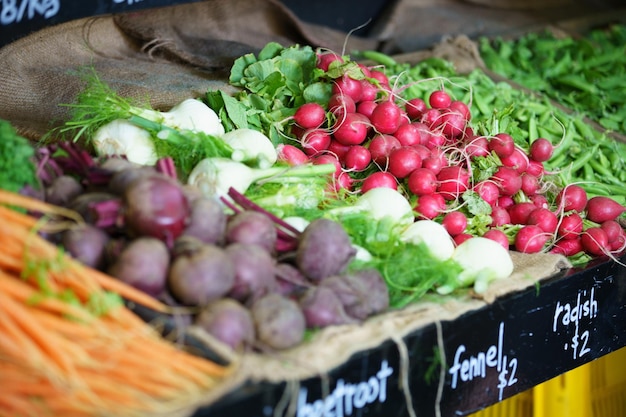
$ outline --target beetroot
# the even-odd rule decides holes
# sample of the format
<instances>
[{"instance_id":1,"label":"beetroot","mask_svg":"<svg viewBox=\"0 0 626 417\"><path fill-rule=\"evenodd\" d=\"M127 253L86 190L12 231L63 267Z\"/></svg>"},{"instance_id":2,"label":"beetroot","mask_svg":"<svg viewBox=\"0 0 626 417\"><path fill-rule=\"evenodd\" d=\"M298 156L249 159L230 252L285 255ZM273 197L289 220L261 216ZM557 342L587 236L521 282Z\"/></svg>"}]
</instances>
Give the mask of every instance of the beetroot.
<instances>
[{"instance_id":1,"label":"beetroot","mask_svg":"<svg viewBox=\"0 0 626 417\"><path fill-rule=\"evenodd\" d=\"M239 243L256 244L271 253L274 251L277 239L277 233L275 225L269 217L262 213L251 210L246 210L235 214L230 217L227 222L225 234L225 239L227 244L234 243Z\"/></svg>"},{"instance_id":2,"label":"beetroot","mask_svg":"<svg viewBox=\"0 0 626 417\"><path fill-rule=\"evenodd\" d=\"M277 293L271 293L260 298L255 301L250 308L258 340L263 345L273 349L286 349L294 346L302 342L306 328L306 321L303 313L296 301L287 298Z\"/></svg>"},{"instance_id":3,"label":"beetroot","mask_svg":"<svg viewBox=\"0 0 626 417\"><path fill-rule=\"evenodd\" d=\"M389 294L387 285L379 271L373 268L371 269L364 269L340 275L333 275L323 280L320 285L329 288L338 296L342 303L347 314L356 319L362 320L374 314L385 310L389 305Z\"/></svg>"},{"instance_id":4,"label":"beetroot","mask_svg":"<svg viewBox=\"0 0 626 417\"><path fill-rule=\"evenodd\" d=\"M186 236L192 236L197 238L204 243L216 244L220 244L224 243L226 229L227 217L221 204L215 199L202 196L194 199L191 203L189 220L182 234Z\"/></svg>"},{"instance_id":5,"label":"beetroot","mask_svg":"<svg viewBox=\"0 0 626 417\"><path fill-rule=\"evenodd\" d=\"M215 338L236 350L240 350L254 343L255 337L255 328L251 313L247 308L237 301L229 298L222 298L206 305L194 320L194 324L205 330Z\"/></svg>"},{"instance_id":6,"label":"beetroot","mask_svg":"<svg viewBox=\"0 0 626 417\"><path fill-rule=\"evenodd\" d=\"M300 299L299 302L306 320L307 327L312 328L322 328L331 325L337 325L353 323L358 321L347 315L342 302L335 292L330 288L322 286L310 287Z\"/></svg>"},{"instance_id":7,"label":"beetroot","mask_svg":"<svg viewBox=\"0 0 626 417\"><path fill-rule=\"evenodd\" d=\"M296 263L299 269L310 279L314 281L318 281L326 277L343 272L343 271L354 257L356 253L349 236L340 223L327 219L319 218L312 221L301 234L296 255Z\"/></svg>"},{"instance_id":8,"label":"beetroot","mask_svg":"<svg viewBox=\"0 0 626 417\"><path fill-rule=\"evenodd\" d=\"M77 225L69 229L63 233L62 244L68 253L83 264L93 268L99 269L103 267L105 262L105 248L110 239L108 234L103 230L92 225L86 224Z\"/></svg>"},{"instance_id":9,"label":"beetroot","mask_svg":"<svg viewBox=\"0 0 626 417\"><path fill-rule=\"evenodd\" d=\"M234 267L234 282L229 292L229 296L242 302L257 298L266 294L276 291L277 285L275 274L275 260L268 251L256 244L234 243L227 246L224 250L226 256L230 258Z\"/></svg>"},{"instance_id":10,"label":"beetroot","mask_svg":"<svg viewBox=\"0 0 626 417\"><path fill-rule=\"evenodd\" d=\"M180 302L187 305L202 305L226 295L232 288L235 282L235 267L231 259L220 246L208 244L203 244L199 242L185 250L177 249L169 271L168 280L169 288L173 296Z\"/></svg>"},{"instance_id":11,"label":"beetroot","mask_svg":"<svg viewBox=\"0 0 626 417\"><path fill-rule=\"evenodd\" d=\"M124 282L153 296L158 296L165 290L170 259L169 251L164 242L158 239L151 237L141 237L132 241L125 247L112 265L108 268L108 273Z\"/></svg>"}]
</instances>

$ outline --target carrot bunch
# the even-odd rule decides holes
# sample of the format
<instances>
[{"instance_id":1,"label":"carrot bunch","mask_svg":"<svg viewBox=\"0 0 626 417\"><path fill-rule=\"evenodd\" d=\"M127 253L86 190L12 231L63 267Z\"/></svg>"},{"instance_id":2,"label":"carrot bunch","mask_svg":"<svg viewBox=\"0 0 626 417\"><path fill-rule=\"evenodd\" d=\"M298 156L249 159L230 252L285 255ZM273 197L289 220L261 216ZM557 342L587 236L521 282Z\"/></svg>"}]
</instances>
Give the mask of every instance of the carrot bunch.
<instances>
[{"instance_id":1,"label":"carrot bunch","mask_svg":"<svg viewBox=\"0 0 626 417\"><path fill-rule=\"evenodd\" d=\"M230 369L184 351L160 335L156 330L137 316L123 304L122 297L162 312L168 307L155 299L105 274L82 265L36 233L43 221L0 205L0 345L0 416L139 416L160 414L167 415L187 408L214 387L229 373ZM68 216L56 207L0 189L0 202L45 214Z\"/></svg>"}]
</instances>

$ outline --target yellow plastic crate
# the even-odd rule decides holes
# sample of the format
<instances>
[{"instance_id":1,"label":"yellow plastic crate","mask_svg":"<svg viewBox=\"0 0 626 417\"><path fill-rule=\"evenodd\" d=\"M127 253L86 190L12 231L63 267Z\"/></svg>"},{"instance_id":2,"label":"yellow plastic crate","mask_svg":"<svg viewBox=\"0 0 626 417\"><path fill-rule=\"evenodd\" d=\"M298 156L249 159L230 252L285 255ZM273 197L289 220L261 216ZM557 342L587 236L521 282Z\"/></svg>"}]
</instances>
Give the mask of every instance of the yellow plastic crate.
<instances>
[{"instance_id":1,"label":"yellow plastic crate","mask_svg":"<svg viewBox=\"0 0 626 417\"><path fill-rule=\"evenodd\" d=\"M626 417L626 348L621 349L538 385L530 390L523 392L471 415L471 417Z\"/></svg>"}]
</instances>

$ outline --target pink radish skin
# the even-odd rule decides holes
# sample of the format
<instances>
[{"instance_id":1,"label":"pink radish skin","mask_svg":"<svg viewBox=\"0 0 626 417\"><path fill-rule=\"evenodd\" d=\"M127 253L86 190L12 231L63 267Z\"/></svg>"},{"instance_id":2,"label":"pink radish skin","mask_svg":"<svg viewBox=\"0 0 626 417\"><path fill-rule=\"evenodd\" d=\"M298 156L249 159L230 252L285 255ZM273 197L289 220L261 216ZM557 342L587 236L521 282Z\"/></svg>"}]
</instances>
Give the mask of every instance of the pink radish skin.
<instances>
[{"instance_id":1,"label":"pink radish skin","mask_svg":"<svg viewBox=\"0 0 626 417\"><path fill-rule=\"evenodd\" d=\"M424 112L420 120L420 121L432 129L439 126L441 117L441 111L438 109L431 108Z\"/></svg>"},{"instance_id":2,"label":"pink radish skin","mask_svg":"<svg viewBox=\"0 0 626 417\"><path fill-rule=\"evenodd\" d=\"M429 194L418 197L414 210L418 218L431 220L439 215L445 208L445 201L441 201L443 200L439 194L433 193L434 194Z\"/></svg>"},{"instance_id":3,"label":"pink radish skin","mask_svg":"<svg viewBox=\"0 0 626 417\"><path fill-rule=\"evenodd\" d=\"M415 170L421 167L422 163L422 159L419 153L419 151L412 147L408 146L402 146L402 147L392 150L389 156L388 169L390 173L399 179L403 179L410 175Z\"/></svg>"},{"instance_id":4,"label":"pink radish skin","mask_svg":"<svg viewBox=\"0 0 626 417\"><path fill-rule=\"evenodd\" d=\"M581 216L574 212L567 215L563 216L558 227L557 232L557 236L565 240L576 239L579 237L583 230L583 220Z\"/></svg>"},{"instance_id":5,"label":"pink radish skin","mask_svg":"<svg viewBox=\"0 0 626 417\"><path fill-rule=\"evenodd\" d=\"M605 232L607 235L608 242L611 243L620 237L623 232L621 225L617 221L613 220L608 220L601 223L600 226Z\"/></svg>"},{"instance_id":6,"label":"pink radish skin","mask_svg":"<svg viewBox=\"0 0 626 417\"><path fill-rule=\"evenodd\" d=\"M417 196L421 196L435 193L438 187L438 181L436 175L432 170L425 168L417 168L408 176L407 183L407 187L411 193Z\"/></svg>"},{"instance_id":7,"label":"pink radish skin","mask_svg":"<svg viewBox=\"0 0 626 417\"><path fill-rule=\"evenodd\" d=\"M327 149L331 142L331 137L327 130L316 128L305 131L301 139L301 145L305 153L310 156L315 155Z\"/></svg>"},{"instance_id":8,"label":"pink radish skin","mask_svg":"<svg viewBox=\"0 0 626 417\"><path fill-rule=\"evenodd\" d=\"M581 243L585 252L586 252L592 255L599 256L607 254L610 250L607 234L602 228L598 227L590 227L584 231L581 235Z\"/></svg>"},{"instance_id":9,"label":"pink radish skin","mask_svg":"<svg viewBox=\"0 0 626 417\"><path fill-rule=\"evenodd\" d=\"M503 207L497 206L493 206L491 215L492 221L490 225L492 227L505 226L503 225L511 224L511 217L507 209Z\"/></svg>"},{"instance_id":10,"label":"pink radish skin","mask_svg":"<svg viewBox=\"0 0 626 417\"><path fill-rule=\"evenodd\" d=\"M317 165L320 164L334 164L336 168L335 172L333 174L335 178L343 172L341 163L338 158L334 155L328 153L324 153L315 156L311 159L312 163Z\"/></svg>"},{"instance_id":11,"label":"pink radish skin","mask_svg":"<svg viewBox=\"0 0 626 417\"><path fill-rule=\"evenodd\" d=\"M487 138L483 137L478 137L472 136L474 137L470 137L465 146L465 151L469 157L483 157L489 154L488 146L488 142Z\"/></svg>"},{"instance_id":12,"label":"pink radish skin","mask_svg":"<svg viewBox=\"0 0 626 417\"><path fill-rule=\"evenodd\" d=\"M498 197L496 204L497 206L508 209L512 207L515 203L515 202L511 196L504 196L502 195Z\"/></svg>"},{"instance_id":13,"label":"pink radish skin","mask_svg":"<svg viewBox=\"0 0 626 417\"><path fill-rule=\"evenodd\" d=\"M310 103L306 103L299 107L296 111L293 117L296 124L305 129L309 129L316 128L322 125L326 118L326 113L324 107L317 103L312 102Z\"/></svg>"},{"instance_id":14,"label":"pink radish skin","mask_svg":"<svg viewBox=\"0 0 626 417\"><path fill-rule=\"evenodd\" d=\"M330 97L328 105L328 109L339 119L345 114L350 113L354 113L356 110L356 104L353 99L349 96L344 94L335 94Z\"/></svg>"},{"instance_id":15,"label":"pink radish skin","mask_svg":"<svg viewBox=\"0 0 626 417\"><path fill-rule=\"evenodd\" d=\"M328 152L335 155L339 160L343 160L344 157L347 152L351 147L353 145L345 145L341 143L334 139L331 139L331 142L328 147Z\"/></svg>"},{"instance_id":16,"label":"pink radish skin","mask_svg":"<svg viewBox=\"0 0 626 417\"><path fill-rule=\"evenodd\" d=\"M516 250L523 253L538 253L543 249L548 240L549 235L544 232L539 226L533 225L525 225L517 233L515 237L514 244Z\"/></svg>"},{"instance_id":17,"label":"pink radish skin","mask_svg":"<svg viewBox=\"0 0 626 417\"><path fill-rule=\"evenodd\" d=\"M556 201L558 207L564 212L575 211L579 213L583 212L587 204L588 199L586 191L581 187L577 185L567 185L557 194Z\"/></svg>"},{"instance_id":18,"label":"pink radish skin","mask_svg":"<svg viewBox=\"0 0 626 417\"><path fill-rule=\"evenodd\" d=\"M502 195L511 196L515 194L521 189L522 183L522 178L514 168L503 166L499 167L492 177L492 179L498 186Z\"/></svg>"},{"instance_id":19,"label":"pink radish skin","mask_svg":"<svg viewBox=\"0 0 626 417\"><path fill-rule=\"evenodd\" d=\"M491 229L489 230L483 234L483 237L490 239L498 243L504 248L508 250L510 245L509 240L506 234L502 231L498 229Z\"/></svg>"},{"instance_id":20,"label":"pink radish skin","mask_svg":"<svg viewBox=\"0 0 626 417\"><path fill-rule=\"evenodd\" d=\"M545 171L545 168L542 162L535 161L531 159L530 161L529 159L528 165L526 169L526 173L534 176L538 178L540 178L544 175Z\"/></svg>"},{"instance_id":21,"label":"pink radish skin","mask_svg":"<svg viewBox=\"0 0 626 417\"><path fill-rule=\"evenodd\" d=\"M489 150L495 153L498 157L503 158L510 156L513 152L515 148L515 144L513 138L509 134L503 133L499 133L489 140Z\"/></svg>"},{"instance_id":22,"label":"pink radish skin","mask_svg":"<svg viewBox=\"0 0 626 417\"><path fill-rule=\"evenodd\" d=\"M325 71L327 71L331 63L337 61L343 64L343 59L338 55L334 53L330 52L326 52L317 55L317 67Z\"/></svg>"},{"instance_id":23,"label":"pink radish skin","mask_svg":"<svg viewBox=\"0 0 626 417\"><path fill-rule=\"evenodd\" d=\"M529 155L534 161L543 162L548 161L552 156L554 149L553 145L548 139L542 138L538 138L532 142L529 149Z\"/></svg>"},{"instance_id":24,"label":"pink radish skin","mask_svg":"<svg viewBox=\"0 0 626 417\"><path fill-rule=\"evenodd\" d=\"M529 213L526 224L531 225L536 225L540 227L544 232L552 234L556 232L558 224L558 219L556 215L547 208L536 208Z\"/></svg>"},{"instance_id":25,"label":"pink radish skin","mask_svg":"<svg viewBox=\"0 0 626 417\"><path fill-rule=\"evenodd\" d=\"M450 106L452 101L448 93L442 90L436 90L430 94L429 99L429 104L432 108L437 109L444 109Z\"/></svg>"},{"instance_id":26,"label":"pink radish skin","mask_svg":"<svg viewBox=\"0 0 626 417\"><path fill-rule=\"evenodd\" d=\"M367 80L360 80L362 92L360 101L374 101L378 98L379 88Z\"/></svg>"},{"instance_id":27,"label":"pink radish skin","mask_svg":"<svg viewBox=\"0 0 626 417\"><path fill-rule=\"evenodd\" d=\"M400 125L401 113L400 108L392 101L388 100L383 102L382 102L374 109L370 118L372 124L377 132L384 134L392 134L397 130Z\"/></svg>"},{"instance_id":28,"label":"pink radish skin","mask_svg":"<svg viewBox=\"0 0 626 417\"><path fill-rule=\"evenodd\" d=\"M344 119L340 121L333 134L334 139L345 145L359 145L366 141L369 127L369 119L365 116L361 114L352 112L354 113L347 113Z\"/></svg>"},{"instance_id":29,"label":"pink radish skin","mask_svg":"<svg viewBox=\"0 0 626 417\"><path fill-rule=\"evenodd\" d=\"M361 192L364 193L374 188L383 187L389 188L397 190L398 185L395 177L391 173L383 171L379 171L371 174L363 180L361 187Z\"/></svg>"},{"instance_id":30,"label":"pink radish skin","mask_svg":"<svg viewBox=\"0 0 626 417\"><path fill-rule=\"evenodd\" d=\"M474 237L474 236L468 233L462 233L453 237L453 240L456 246L458 246L464 242Z\"/></svg>"},{"instance_id":31,"label":"pink radish skin","mask_svg":"<svg viewBox=\"0 0 626 417\"><path fill-rule=\"evenodd\" d=\"M427 141L422 139L422 134L420 128L420 126L414 123L407 123L399 126L394 135L398 140L402 146L407 146L422 145Z\"/></svg>"},{"instance_id":32,"label":"pink radish skin","mask_svg":"<svg viewBox=\"0 0 626 417\"><path fill-rule=\"evenodd\" d=\"M549 208L550 205L546 196L542 194L535 194L529 196L530 201L531 201L535 206L545 208Z\"/></svg>"},{"instance_id":33,"label":"pink radish skin","mask_svg":"<svg viewBox=\"0 0 626 417\"><path fill-rule=\"evenodd\" d=\"M530 213L537 209L537 208L533 203L529 202L519 202L521 203L516 203L508 209L509 214L510 218L512 224L517 224L526 225L529 217Z\"/></svg>"},{"instance_id":34,"label":"pink radish skin","mask_svg":"<svg viewBox=\"0 0 626 417\"><path fill-rule=\"evenodd\" d=\"M439 183L438 192L443 195L444 198L448 200L453 200L457 198L469 188L469 173L465 168L455 165L442 168L442 169L437 176Z\"/></svg>"},{"instance_id":35,"label":"pink radish skin","mask_svg":"<svg viewBox=\"0 0 626 417\"><path fill-rule=\"evenodd\" d=\"M466 122L470 120L471 118L471 112L467 104L461 101L455 100L456 101L452 101L448 107L451 111L460 113L463 117Z\"/></svg>"},{"instance_id":36,"label":"pink radish skin","mask_svg":"<svg viewBox=\"0 0 626 417\"><path fill-rule=\"evenodd\" d=\"M626 208L609 197L601 196L594 196L588 200L585 208L588 219L596 223L602 223L610 220L614 220L622 214L626 209Z\"/></svg>"},{"instance_id":37,"label":"pink radish skin","mask_svg":"<svg viewBox=\"0 0 626 417\"><path fill-rule=\"evenodd\" d=\"M356 80L345 74L337 79L333 85L331 90L333 94L344 94L350 96L355 103L359 102L361 100L363 91L362 84L359 80Z\"/></svg>"},{"instance_id":38,"label":"pink radish skin","mask_svg":"<svg viewBox=\"0 0 626 417\"><path fill-rule=\"evenodd\" d=\"M529 160L527 156L523 150L519 147L515 147L513 152L509 156L500 158L503 165L514 169L520 174L525 172L529 164Z\"/></svg>"},{"instance_id":39,"label":"pink radish skin","mask_svg":"<svg viewBox=\"0 0 626 417\"><path fill-rule=\"evenodd\" d=\"M521 175L522 182L521 189L527 196L536 195L539 191L539 179L533 175L527 174L529 173L525 173Z\"/></svg>"},{"instance_id":40,"label":"pink radish skin","mask_svg":"<svg viewBox=\"0 0 626 417\"><path fill-rule=\"evenodd\" d=\"M551 253L564 255L565 256L573 256L584 251L581 241L581 237L576 237L578 238L563 240L558 240L550 251Z\"/></svg>"},{"instance_id":41,"label":"pink radish skin","mask_svg":"<svg viewBox=\"0 0 626 417\"><path fill-rule=\"evenodd\" d=\"M374 101L370 100L365 100L367 101L362 101L357 104L356 108L356 112L364 115L369 118L370 118L374 110L378 104Z\"/></svg>"},{"instance_id":42,"label":"pink radish skin","mask_svg":"<svg viewBox=\"0 0 626 417\"><path fill-rule=\"evenodd\" d=\"M370 73L370 78L377 80L382 87L389 87L389 82L388 78L383 72L376 70L371 70Z\"/></svg>"},{"instance_id":43,"label":"pink radish skin","mask_svg":"<svg viewBox=\"0 0 626 417\"><path fill-rule=\"evenodd\" d=\"M466 215L459 211L452 211L444 216L441 223L448 233L453 237L464 233L467 227L468 220Z\"/></svg>"},{"instance_id":44,"label":"pink radish skin","mask_svg":"<svg viewBox=\"0 0 626 417\"><path fill-rule=\"evenodd\" d=\"M299 148L295 146L287 144L278 144L277 147L278 160L286 163L291 166L295 166L305 164L310 161L308 156Z\"/></svg>"},{"instance_id":45,"label":"pink radish skin","mask_svg":"<svg viewBox=\"0 0 626 417\"><path fill-rule=\"evenodd\" d=\"M388 157L392 150L400 147L401 145L397 138L395 136L383 134L376 134L370 141L368 147L370 151L373 161L384 168L387 164Z\"/></svg>"},{"instance_id":46,"label":"pink radish skin","mask_svg":"<svg viewBox=\"0 0 626 417\"><path fill-rule=\"evenodd\" d=\"M356 171L362 171L366 169L369 165L371 161L371 155L369 151L366 147L359 145L354 145L348 150L343 159L343 165L347 170Z\"/></svg>"},{"instance_id":47,"label":"pink radish skin","mask_svg":"<svg viewBox=\"0 0 626 417\"><path fill-rule=\"evenodd\" d=\"M486 180L478 183L473 187L473 191L474 191L485 201L492 206L495 205L499 196L499 188L495 183L491 181Z\"/></svg>"},{"instance_id":48,"label":"pink radish skin","mask_svg":"<svg viewBox=\"0 0 626 417\"><path fill-rule=\"evenodd\" d=\"M425 101L420 98L413 98L408 101L405 105L405 110L408 116L412 120L420 120L423 114L428 110L428 106Z\"/></svg>"},{"instance_id":49,"label":"pink radish skin","mask_svg":"<svg viewBox=\"0 0 626 417\"><path fill-rule=\"evenodd\" d=\"M457 112L445 111L441 116L441 126L443 134L450 138L456 138L462 134L464 130L466 125L466 121L462 114Z\"/></svg>"}]
</instances>

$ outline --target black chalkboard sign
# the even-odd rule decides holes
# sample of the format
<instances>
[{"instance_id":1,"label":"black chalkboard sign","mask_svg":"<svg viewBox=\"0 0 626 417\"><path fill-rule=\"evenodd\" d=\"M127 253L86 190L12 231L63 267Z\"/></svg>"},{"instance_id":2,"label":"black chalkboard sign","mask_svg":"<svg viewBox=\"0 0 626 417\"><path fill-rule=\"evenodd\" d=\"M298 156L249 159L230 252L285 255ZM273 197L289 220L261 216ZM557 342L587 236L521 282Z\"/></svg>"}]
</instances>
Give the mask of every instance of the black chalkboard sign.
<instances>
[{"instance_id":1,"label":"black chalkboard sign","mask_svg":"<svg viewBox=\"0 0 626 417\"><path fill-rule=\"evenodd\" d=\"M292 416L299 417L330 417L367 416L404 417L413 415L421 417L452 417L467 415L503 400L595 359L626 346L626 268L615 261L604 260L581 270L573 269L542 282L539 286L499 298L494 303L467 313L451 321L434 322L404 337L401 344L390 340L373 349L359 353L324 377L274 384L265 383L251 384L224 397L214 404L197 410L194 417L233 415L244 417ZM626 256L622 256L621 263L626 262Z\"/></svg>"}]
</instances>

